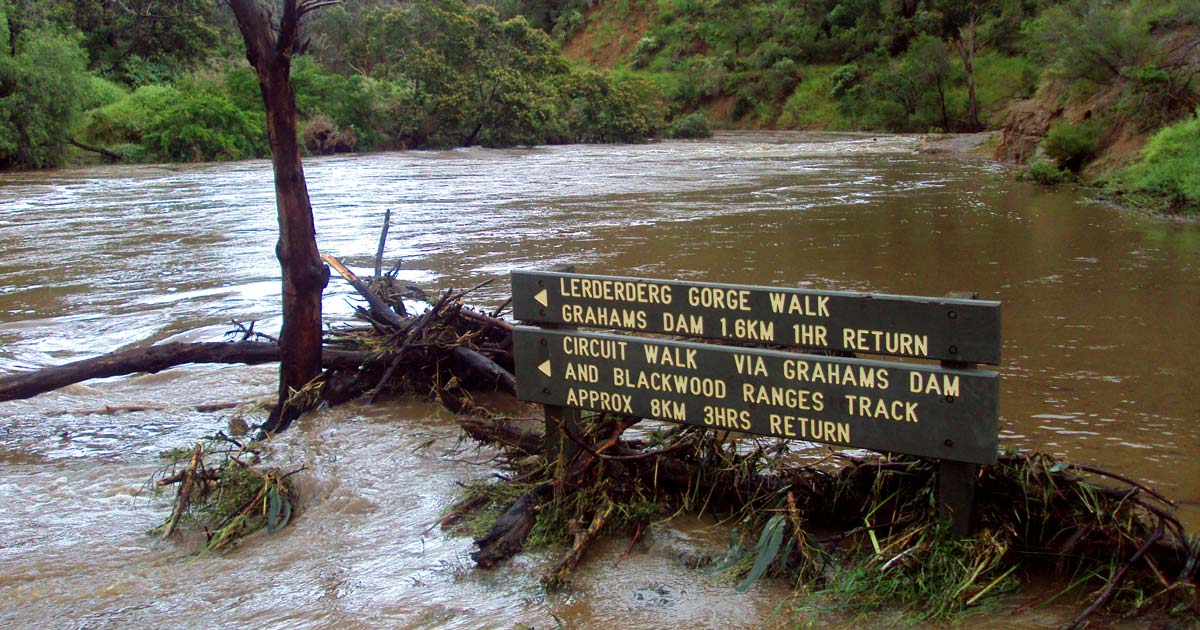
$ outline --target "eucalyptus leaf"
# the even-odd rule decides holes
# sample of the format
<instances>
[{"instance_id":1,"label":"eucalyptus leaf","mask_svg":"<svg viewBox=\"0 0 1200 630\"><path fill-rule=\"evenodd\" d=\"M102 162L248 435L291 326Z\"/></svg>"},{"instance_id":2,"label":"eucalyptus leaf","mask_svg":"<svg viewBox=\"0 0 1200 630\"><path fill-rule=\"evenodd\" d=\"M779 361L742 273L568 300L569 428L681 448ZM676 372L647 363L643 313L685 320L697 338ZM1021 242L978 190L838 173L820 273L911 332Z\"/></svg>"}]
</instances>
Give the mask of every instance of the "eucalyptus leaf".
<instances>
[{"instance_id":1,"label":"eucalyptus leaf","mask_svg":"<svg viewBox=\"0 0 1200 630\"><path fill-rule=\"evenodd\" d=\"M277 488L272 488L268 493L268 503L267 526L268 533L273 533L279 529L279 519L282 507L282 500Z\"/></svg>"},{"instance_id":2,"label":"eucalyptus leaf","mask_svg":"<svg viewBox=\"0 0 1200 630\"><path fill-rule=\"evenodd\" d=\"M737 592L745 592L765 573L778 554L786 527L786 521L782 515L775 515L769 519L762 532L756 547L758 551L755 563L743 582L737 588Z\"/></svg>"}]
</instances>

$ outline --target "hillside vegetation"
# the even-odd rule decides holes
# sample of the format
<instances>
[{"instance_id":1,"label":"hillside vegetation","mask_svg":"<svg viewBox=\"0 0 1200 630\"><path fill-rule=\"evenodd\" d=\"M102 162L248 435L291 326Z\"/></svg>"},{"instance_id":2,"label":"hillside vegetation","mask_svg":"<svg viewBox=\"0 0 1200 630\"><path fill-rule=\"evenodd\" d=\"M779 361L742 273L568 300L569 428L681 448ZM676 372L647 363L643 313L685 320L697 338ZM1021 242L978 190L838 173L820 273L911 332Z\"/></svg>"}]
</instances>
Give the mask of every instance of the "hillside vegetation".
<instances>
[{"instance_id":1,"label":"hillside vegetation","mask_svg":"<svg viewBox=\"0 0 1200 630\"><path fill-rule=\"evenodd\" d=\"M1197 172L1200 140L1193 131L1200 99L1200 4L1197 0L1071 1L807 0L803 2L722 0L609 0L597 2L564 2L556 29L566 41L564 50L579 63L599 65L655 80L669 100L670 114L701 111L712 124L725 127L922 132L1001 130L997 158L1030 163L1033 177L1050 184L1084 175L1131 201L1165 212L1196 213L1200 199L1186 174Z\"/></svg>"},{"instance_id":2,"label":"hillside vegetation","mask_svg":"<svg viewBox=\"0 0 1200 630\"><path fill-rule=\"evenodd\" d=\"M576 142L626 142L646 140L666 129L664 100L650 80L569 65L552 36L516 12L502 13L488 3L468 4L460 0L364 1L326 7L305 24L303 54L295 59L292 72L304 144L311 153L467 146L505 146ZM254 158L267 155L265 116L256 81L226 7L208 0L131 0L119 3L95 0L0 0L0 157L0 168L40 168L64 163L69 142L102 149L127 161L204 161Z\"/></svg>"},{"instance_id":3,"label":"hillside vegetation","mask_svg":"<svg viewBox=\"0 0 1200 630\"><path fill-rule=\"evenodd\" d=\"M937 132L1001 129L997 157L1030 163L1032 176L1049 183L1081 176L1103 180L1114 194L1163 211L1195 212L1200 202L1189 176L1200 148L1195 132L1200 56L1200 0L757 0L353 0L323 8L306 22L294 71L303 142L311 153L418 148L642 141L662 136L703 137L714 127ZM80 154L72 144L130 161L197 161L259 157L267 154L261 99L227 8L210 0L0 0L0 168L52 167Z\"/></svg>"}]
</instances>

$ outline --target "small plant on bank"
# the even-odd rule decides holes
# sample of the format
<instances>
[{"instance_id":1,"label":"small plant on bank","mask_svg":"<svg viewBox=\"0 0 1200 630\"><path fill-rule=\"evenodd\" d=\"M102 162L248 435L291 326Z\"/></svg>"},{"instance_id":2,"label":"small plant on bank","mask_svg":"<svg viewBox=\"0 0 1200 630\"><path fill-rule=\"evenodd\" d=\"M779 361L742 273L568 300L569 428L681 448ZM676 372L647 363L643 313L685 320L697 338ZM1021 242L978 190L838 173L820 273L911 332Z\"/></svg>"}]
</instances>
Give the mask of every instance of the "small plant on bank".
<instances>
[{"instance_id":1,"label":"small plant on bank","mask_svg":"<svg viewBox=\"0 0 1200 630\"><path fill-rule=\"evenodd\" d=\"M699 111L673 119L668 129L668 136L677 139L699 139L711 137L712 133L707 116Z\"/></svg>"},{"instance_id":2,"label":"small plant on bank","mask_svg":"<svg viewBox=\"0 0 1200 630\"><path fill-rule=\"evenodd\" d=\"M1040 184L1050 186L1060 184L1071 178L1071 174L1058 166L1054 161L1039 157L1030 161L1024 174L1033 181Z\"/></svg>"},{"instance_id":3,"label":"small plant on bank","mask_svg":"<svg viewBox=\"0 0 1200 630\"><path fill-rule=\"evenodd\" d=\"M1065 120L1059 120L1052 124L1043 141L1042 145L1047 155L1056 162L1059 167L1073 173L1079 173L1085 164L1093 159L1098 151L1103 128L1099 121L1091 120L1073 124Z\"/></svg>"}]
</instances>

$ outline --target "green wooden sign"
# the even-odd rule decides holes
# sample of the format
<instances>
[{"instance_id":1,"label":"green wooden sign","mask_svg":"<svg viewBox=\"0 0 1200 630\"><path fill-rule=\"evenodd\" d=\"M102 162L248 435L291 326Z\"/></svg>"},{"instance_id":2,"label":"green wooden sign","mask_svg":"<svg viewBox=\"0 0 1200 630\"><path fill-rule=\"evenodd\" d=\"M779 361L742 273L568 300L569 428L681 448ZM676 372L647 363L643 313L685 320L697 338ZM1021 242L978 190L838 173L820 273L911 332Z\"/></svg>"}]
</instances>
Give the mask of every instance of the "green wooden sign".
<instances>
[{"instance_id":1,"label":"green wooden sign","mask_svg":"<svg viewBox=\"0 0 1200 630\"><path fill-rule=\"evenodd\" d=\"M997 461L998 378L996 372L952 369L872 360L839 358L572 331L559 331L519 326L513 335L519 398L526 401L678 422L715 429L984 464Z\"/></svg>"},{"instance_id":2,"label":"green wooden sign","mask_svg":"<svg viewBox=\"0 0 1200 630\"><path fill-rule=\"evenodd\" d=\"M800 348L998 365L1000 358L1000 303L991 301L937 298L659 280L566 273L517 271L512 274L515 319L525 322L575 327L628 330L643 333L738 341Z\"/></svg>"}]
</instances>

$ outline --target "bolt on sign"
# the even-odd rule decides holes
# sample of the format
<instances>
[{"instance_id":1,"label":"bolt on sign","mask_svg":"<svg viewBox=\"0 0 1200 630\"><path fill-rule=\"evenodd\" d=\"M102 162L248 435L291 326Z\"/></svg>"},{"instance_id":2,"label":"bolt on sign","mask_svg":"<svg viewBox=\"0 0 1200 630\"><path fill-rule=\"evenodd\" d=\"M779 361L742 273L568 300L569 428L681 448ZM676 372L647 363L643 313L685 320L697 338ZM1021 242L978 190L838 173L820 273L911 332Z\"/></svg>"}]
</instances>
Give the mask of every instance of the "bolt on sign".
<instances>
[{"instance_id":1,"label":"bolt on sign","mask_svg":"<svg viewBox=\"0 0 1200 630\"><path fill-rule=\"evenodd\" d=\"M515 319L543 327L517 326L513 338L519 399L551 406L607 412L782 438L922 456L972 464L996 462L998 426L998 374L993 371L969 369L975 363L997 364L1000 356L1000 303L989 301L774 288L518 270L512 274ZM800 349L795 352L580 331L577 326ZM856 358L860 353L942 361L940 365Z\"/></svg>"}]
</instances>

